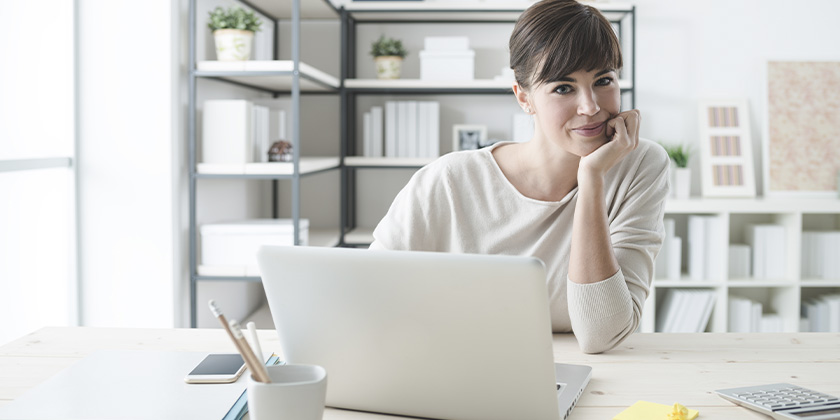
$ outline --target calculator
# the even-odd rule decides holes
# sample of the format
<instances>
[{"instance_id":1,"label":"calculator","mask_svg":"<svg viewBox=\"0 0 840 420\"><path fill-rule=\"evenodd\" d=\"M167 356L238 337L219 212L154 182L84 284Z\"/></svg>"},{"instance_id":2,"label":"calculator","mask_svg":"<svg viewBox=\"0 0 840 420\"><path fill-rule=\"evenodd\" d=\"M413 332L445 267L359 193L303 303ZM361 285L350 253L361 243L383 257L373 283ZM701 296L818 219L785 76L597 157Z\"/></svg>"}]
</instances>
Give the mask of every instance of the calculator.
<instances>
[{"instance_id":1,"label":"calculator","mask_svg":"<svg viewBox=\"0 0 840 420\"><path fill-rule=\"evenodd\" d=\"M786 420L840 420L840 399L814 390L786 383L778 383L764 385L715 390L719 396L736 404L768 415L775 419Z\"/></svg>"}]
</instances>

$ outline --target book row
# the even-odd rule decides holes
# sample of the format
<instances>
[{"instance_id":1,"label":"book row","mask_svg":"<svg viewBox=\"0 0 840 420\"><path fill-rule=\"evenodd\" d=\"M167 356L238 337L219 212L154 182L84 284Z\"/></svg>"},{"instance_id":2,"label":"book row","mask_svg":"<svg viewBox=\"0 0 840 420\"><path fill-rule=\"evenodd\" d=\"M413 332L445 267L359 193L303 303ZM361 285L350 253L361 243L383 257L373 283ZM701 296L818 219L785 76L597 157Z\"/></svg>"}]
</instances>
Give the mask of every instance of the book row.
<instances>
[{"instance_id":1,"label":"book row","mask_svg":"<svg viewBox=\"0 0 840 420\"><path fill-rule=\"evenodd\" d=\"M709 322L716 300L714 291L703 289L673 289L667 290L661 306L657 312L656 321L656 332L680 333L704 332Z\"/></svg>"},{"instance_id":2,"label":"book row","mask_svg":"<svg viewBox=\"0 0 840 420\"><path fill-rule=\"evenodd\" d=\"M735 296L729 296L729 305L728 331L744 333L747 332L783 332L783 321L780 315L773 313L763 313L763 303L748 298Z\"/></svg>"},{"instance_id":3,"label":"book row","mask_svg":"<svg viewBox=\"0 0 840 420\"><path fill-rule=\"evenodd\" d=\"M807 278L830 279L840 279L840 238L840 231L805 231L802 236L802 277Z\"/></svg>"},{"instance_id":4,"label":"book row","mask_svg":"<svg viewBox=\"0 0 840 420\"><path fill-rule=\"evenodd\" d=\"M805 332L840 332L840 294L822 295L805 301L801 307L802 315L800 326L800 331Z\"/></svg>"},{"instance_id":5,"label":"book row","mask_svg":"<svg viewBox=\"0 0 840 420\"><path fill-rule=\"evenodd\" d=\"M435 158L440 156L440 104L435 101L387 101L384 107L375 106L363 114L363 156L368 157L419 158Z\"/></svg>"}]
</instances>

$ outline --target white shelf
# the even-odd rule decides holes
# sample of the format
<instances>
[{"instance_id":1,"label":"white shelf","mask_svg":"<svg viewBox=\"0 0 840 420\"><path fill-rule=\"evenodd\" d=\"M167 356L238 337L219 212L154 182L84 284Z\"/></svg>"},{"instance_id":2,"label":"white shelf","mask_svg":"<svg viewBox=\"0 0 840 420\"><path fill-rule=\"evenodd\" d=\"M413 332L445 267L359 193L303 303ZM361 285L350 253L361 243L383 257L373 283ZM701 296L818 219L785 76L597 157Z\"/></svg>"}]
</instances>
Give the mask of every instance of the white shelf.
<instances>
[{"instance_id":1,"label":"white shelf","mask_svg":"<svg viewBox=\"0 0 840 420\"><path fill-rule=\"evenodd\" d=\"M686 278L676 281L658 279L654 279L653 283L654 287L681 288L711 288L720 287L726 284L722 282L702 281L696 281Z\"/></svg>"},{"instance_id":2,"label":"white shelf","mask_svg":"<svg viewBox=\"0 0 840 420\"><path fill-rule=\"evenodd\" d=\"M840 280L815 279L802 279L800 285L802 287L812 287L816 288L823 287L840 287Z\"/></svg>"},{"instance_id":3,"label":"white shelf","mask_svg":"<svg viewBox=\"0 0 840 420\"><path fill-rule=\"evenodd\" d=\"M394 167L417 168L424 166L434 161L434 158L396 158L347 156L344 161L346 166L357 167Z\"/></svg>"},{"instance_id":4,"label":"white shelf","mask_svg":"<svg viewBox=\"0 0 840 420\"><path fill-rule=\"evenodd\" d=\"M416 79L401 79L391 80L369 79L345 79L345 87L349 89L362 90L362 89L381 90L393 89L396 90L404 89L409 90L480 90L497 90L501 93L511 92L513 81L505 80L480 79L465 81L431 81ZM619 80L619 85L623 89L628 89L632 88L632 83L628 80Z\"/></svg>"},{"instance_id":5,"label":"white shelf","mask_svg":"<svg viewBox=\"0 0 840 420\"><path fill-rule=\"evenodd\" d=\"M792 280L766 280L744 279L733 279L728 281L728 286L731 288L767 288L790 287L795 287L799 285Z\"/></svg>"},{"instance_id":6,"label":"white shelf","mask_svg":"<svg viewBox=\"0 0 840 420\"><path fill-rule=\"evenodd\" d=\"M765 198L693 198L686 200L677 200L669 198L666 200L665 213L674 214L733 213L763 213L767 214L782 213L824 213L829 214L840 213L840 199L821 199L817 198L801 199Z\"/></svg>"},{"instance_id":7,"label":"white shelf","mask_svg":"<svg viewBox=\"0 0 840 420\"><path fill-rule=\"evenodd\" d=\"M335 8L326 0L300 0L301 10L301 19L337 19L338 15ZM270 15L270 17L277 19L291 19L292 13L292 0L249 0L248 3Z\"/></svg>"},{"instance_id":8,"label":"white shelf","mask_svg":"<svg viewBox=\"0 0 840 420\"><path fill-rule=\"evenodd\" d=\"M291 91L293 82L294 62L290 60L250 60L233 62L213 61L200 61L197 65L196 75L200 77L218 78L273 91ZM299 66L300 74L300 85L301 91L315 92L332 91L338 89L340 83L337 78L302 62Z\"/></svg>"},{"instance_id":9,"label":"white shelf","mask_svg":"<svg viewBox=\"0 0 840 420\"><path fill-rule=\"evenodd\" d=\"M372 243L374 240L373 234L374 228L356 228L345 234L345 243L352 244L362 244L366 245Z\"/></svg>"},{"instance_id":10,"label":"white shelf","mask_svg":"<svg viewBox=\"0 0 840 420\"><path fill-rule=\"evenodd\" d=\"M201 163L197 164L197 173L205 175L266 175L291 176L294 172L294 168L292 162L271 162L267 163L227 164L217 164ZM308 157L310 158L300 158L299 167L301 175L322 171L339 167L339 157Z\"/></svg>"},{"instance_id":11,"label":"white shelf","mask_svg":"<svg viewBox=\"0 0 840 420\"><path fill-rule=\"evenodd\" d=\"M379 1L375 2L349 2L344 6L354 19L362 21L405 20L463 21L490 21L513 22L533 1L454 2L444 1L409 2L390 1ZM621 3L602 3L594 2L588 4L599 9L609 21L621 20L632 9L632 5Z\"/></svg>"}]
</instances>

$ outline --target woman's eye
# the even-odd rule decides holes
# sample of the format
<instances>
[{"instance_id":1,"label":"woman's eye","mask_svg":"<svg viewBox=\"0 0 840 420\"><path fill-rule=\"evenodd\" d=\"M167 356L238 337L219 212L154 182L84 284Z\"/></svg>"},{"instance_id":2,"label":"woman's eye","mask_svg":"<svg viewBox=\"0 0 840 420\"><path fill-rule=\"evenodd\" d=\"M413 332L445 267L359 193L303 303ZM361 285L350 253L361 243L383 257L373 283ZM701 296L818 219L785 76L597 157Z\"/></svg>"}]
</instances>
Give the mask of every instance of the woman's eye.
<instances>
[{"instance_id":1,"label":"woman's eye","mask_svg":"<svg viewBox=\"0 0 840 420\"><path fill-rule=\"evenodd\" d=\"M562 95L570 93L572 91L572 87L569 85L564 84L559 86L555 88L555 92Z\"/></svg>"},{"instance_id":2,"label":"woman's eye","mask_svg":"<svg viewBox=\"0 0 840 420\"><path fill-rule=\"evenodd\" d=\"M607 86L613 83L613 78L609 77L604 77L595 82L597 86Z\"/></svg>"}]
</instances>

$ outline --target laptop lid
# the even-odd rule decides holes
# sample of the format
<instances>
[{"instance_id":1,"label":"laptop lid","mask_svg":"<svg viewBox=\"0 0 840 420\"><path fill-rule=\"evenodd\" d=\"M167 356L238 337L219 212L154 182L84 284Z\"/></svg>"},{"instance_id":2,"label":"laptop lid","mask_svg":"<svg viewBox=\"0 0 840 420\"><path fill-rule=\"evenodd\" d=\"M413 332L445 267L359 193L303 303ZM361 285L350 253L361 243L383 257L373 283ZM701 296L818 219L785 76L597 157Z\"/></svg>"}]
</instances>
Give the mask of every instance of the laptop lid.
<instances>
[{"instance_id":1,"label":"laptop lid","mask_svg":"<svg viewBox=\"0 0 840 420\"><path fill-rule=\"evenodd\" d=\"M555 420L560 419L544 266L539 259L528 257L475 255L396 251L381 251L334 248L264 246L257 255L271 315L277 329L284 358L290 363L315 364L325 367L328 375L327 406L431 418L490 420L528 417L532 420Z\"/></svg>"}]
</instances>

